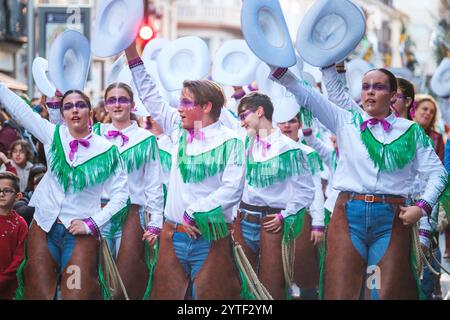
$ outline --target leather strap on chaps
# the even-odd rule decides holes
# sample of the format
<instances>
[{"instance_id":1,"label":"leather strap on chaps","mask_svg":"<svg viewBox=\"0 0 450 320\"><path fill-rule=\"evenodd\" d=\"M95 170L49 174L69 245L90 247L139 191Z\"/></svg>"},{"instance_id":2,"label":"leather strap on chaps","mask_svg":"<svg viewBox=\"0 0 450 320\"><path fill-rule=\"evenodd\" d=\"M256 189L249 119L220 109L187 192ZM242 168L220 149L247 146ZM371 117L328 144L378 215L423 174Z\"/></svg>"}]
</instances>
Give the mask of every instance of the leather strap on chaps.
<instances>
[{"instance_id":1,"label":"leather strap on chaps","mask_svg":"<svg viewBox=\"0 0 450 320\"><path fill-rule=\"evenodd\" d=\"M27 259L23 271L24 291L23 300L52 300L56 294L58 268L57 264L53 259L48 249L47 238L46 232L39 227L34 219L26 237L26 249Z\"/></svg>"},{"instance_id":2,"label":"leather strap on chaps","mask_svg":"<svg viewBox=\"0 0 450 320\"><path fill-rule=\"evenodd\" d=\"M233 257L231 234L226 237L218 240L212 241L209 253L202 267L194 279L194 284L196 295L199 300L239 300L241 287L240 282L239 272Z\"/></svg>"},{"instance_id":3,"label":"leather strap on chaps","mask_svg":"<svg viewBox=\"0 0 450 320\"><path fill-rule=\"evenodd\" d=\"M260 232L260 256L259 271L258 275L261 282L275 300L286 300L286 294L285 287L286 289L282 258L282 249L283 229L282 229L276 233L267 232L261 225ZM261 224L263 224L272 218L264 217Z\"/></svg>"},{"instance_id":4,"label":"leather strap on chaps","mask_svg":"<svg viewBox=\"0 0 450 320\"><path fill-rule=\"evenodd\" d=\"M319 270L317 249L313 244L311 240L311 226L312 220L310 215L306 212L301 233L295 240L295 251L294 274L294 282L302 289L313 289L318 287L319 281Z\"/></svg>"},{"instance_id":5,"label":"leather strap on chaps","mask_svg":"<svg viewBox=\"0 0 450 320\"><path fill-rule=\"evenodd\" d=\"M323 292L323 299L327 300L346 299L359 299L364 273L365 275L366 264L355 248L350 238L349 229L346 213L346 204L351 195L341 192L338 197L327 232L326 253L324 265Z\"/></svg>"},{"instance_id":6,"label":"leather strap on chaps","mask_svg":"<svg viewBox=\"0 0 450 320\"><path fill-rule=\"evenodd\" d=\"M144 232L140 224L139 209L139 205L131 205L130 212L122 228L122 237L116 262L119 273L122 279L130 299L135 300L139 300L143 298L147 285L149 273L145 260L145 249L144 240L142 240L143 234ZM125 297L119 297L123 299Z\"/></svg>"},{"instance_id":7,"label":"leather strap on chaps","mask_svg":"<svg viewBox=\"0 0 450 320\"><path fill-rule=\"evenodd\" d=\"M153 274L152 289L150 296L150 300L184 300L189 284L189 278L176 256L173 246L174 225L166 221L163 226L159 241L159 248L157 260Z\"/></svg>"}]
</instances>

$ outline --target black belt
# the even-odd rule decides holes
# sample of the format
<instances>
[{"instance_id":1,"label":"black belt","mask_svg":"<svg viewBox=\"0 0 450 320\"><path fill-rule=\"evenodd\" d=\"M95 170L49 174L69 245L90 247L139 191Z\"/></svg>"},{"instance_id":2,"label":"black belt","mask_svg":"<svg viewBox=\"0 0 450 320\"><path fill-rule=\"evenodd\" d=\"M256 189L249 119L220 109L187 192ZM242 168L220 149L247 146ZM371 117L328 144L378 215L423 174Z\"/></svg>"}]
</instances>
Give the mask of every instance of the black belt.
<instances>
[{"instance_id":1,"label":"black belt","mask_svg":"<svg viewBox=\"0 0 450 320\"><path fill-rule=\"evenodd\" d=\"M258 212L262 213L262 216L265 216L269 214L273 214L278 213L285 209L279 208L274 208L267 206L258 206L250 205L242 201L241 202L239 208L251 211Z\"/></svg>"}]
</instances>

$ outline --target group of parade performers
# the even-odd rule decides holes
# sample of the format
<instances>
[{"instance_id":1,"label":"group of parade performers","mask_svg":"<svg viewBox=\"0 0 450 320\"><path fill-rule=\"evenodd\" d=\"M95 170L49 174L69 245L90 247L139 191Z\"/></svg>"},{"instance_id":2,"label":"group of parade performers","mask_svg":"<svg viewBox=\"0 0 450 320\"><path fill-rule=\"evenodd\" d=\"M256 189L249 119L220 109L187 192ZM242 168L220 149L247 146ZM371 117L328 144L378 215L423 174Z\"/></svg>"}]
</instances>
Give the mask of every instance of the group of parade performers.
<instances>
[{"instance_id":1,"label":"group of parade performers","mask_svg":"<svg viewBox=\"0 0 450 320\"><path fill-rule=\"evenodd\" d=\"M147 130L131 119L136 97L128 84L114 83L105 90L104 101L112 122L91 124L92 108L88 96L79 90L68 90L57 99L60 124L42 118L4 84L0 84L0 102L11 116L43 144L49 168L33 195L30 205L35 207L34 218L25 241L24 258L17 273L18 284L15 299L152 299L416 299L421 297L419 263L421 247L429 246L432 214L446 195L447 173L435 150L435 143L419 124L407 118L414 101L413 85L384 69L374 69L364 74L360 104L356 103L345 88L340 69L333 65L321 70L328 97L286 68L270 66L270 79L285 87L296 98L298 113L274 126L274 106L270 96L256 91L247 93L238 88L233 96L237 104L237 117L227 110L224 89L212 80L186 80L183 84L178 109L171 107L160 94L155 81L147 71L133 43L125 52L139 97L151 117L151 129ZM103 251L105 244L112 255L122 288L113 293ZM316 136L318 122L331 133L333 145ZM330 171L326 193L322 186L321 173L325 165ZM72 286L73 267L79 268L80 286ZM366 281L373 273L380 275L373 281ZM315 120L305 121L307 113Z\"/></svg>"}]
</instances>

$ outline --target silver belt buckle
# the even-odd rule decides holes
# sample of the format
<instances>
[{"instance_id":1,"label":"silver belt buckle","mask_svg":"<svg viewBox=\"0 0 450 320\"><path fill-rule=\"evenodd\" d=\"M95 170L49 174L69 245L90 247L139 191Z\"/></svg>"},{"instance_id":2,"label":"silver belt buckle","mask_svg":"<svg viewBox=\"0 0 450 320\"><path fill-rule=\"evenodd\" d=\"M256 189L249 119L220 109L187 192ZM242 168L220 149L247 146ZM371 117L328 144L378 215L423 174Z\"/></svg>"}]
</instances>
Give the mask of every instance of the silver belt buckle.
<instances>
[{"instance_id":1,"label":"silver belt buckle","mask_svg":"<svg viewBox=\"0 0 450 320\"><path fill-rule=\"evenodd\" d=\"M364 201L367 203L373 203L374 201L374 195L367 195L366 193Z\"/></svg>"}]
</instances>

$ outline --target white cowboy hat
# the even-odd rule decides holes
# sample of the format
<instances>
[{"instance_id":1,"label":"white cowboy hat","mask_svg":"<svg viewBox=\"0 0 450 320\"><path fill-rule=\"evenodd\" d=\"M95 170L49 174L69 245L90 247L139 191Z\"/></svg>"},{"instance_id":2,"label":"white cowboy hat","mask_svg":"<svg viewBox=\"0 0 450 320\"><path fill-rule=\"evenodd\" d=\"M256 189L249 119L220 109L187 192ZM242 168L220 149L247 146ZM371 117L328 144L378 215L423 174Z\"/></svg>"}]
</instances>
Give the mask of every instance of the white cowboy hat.
<instances>
[{"instance_id":1,"label":"white cowboy hat","mask_svg":"<svg viewBox=\"0 0 450 320\"><path fill-rule=\"evenodd\" d=\"M158 59L158 69L162 84L168 91L172 91L182 89L184 80L198 80L204 78L208 73L211 62L209 54L209 49L205 41L198 37L189 36L185 37L179 38L166 46L160 53Z\"/></svg>"},{"instance_id":2,"label":"white cowboy hat","mask_svg":"<svg viewBox=\"0 0 450 320\"><path fill-rule=\"evenodd\" d=\"M272 121L276 123L281 123L289 121L296 117L300 111L300 107L299 107L298 103L293 95L287 95L280 98L273 99L274 110L273 112Z\"/></svg>"},{"instance_id":3,"label":"white cowboy hat","mask_svg":"<svg viewBox=\"0 0 450 320\"><path fill-rule=\"evenodd\" d=\"M48 60L49 61L48 68L50 77L57 88L63 93L73 89L84 90L87 78L91 60L91 55L89 42L85 36L79 32L74 30L66 30L56 38L50 49Z\"/></svg>"},{"instance_id":4,"label":"white cowboy hat","mask_svg":"<svg viewBox=\"0 0 450 320\"><path fill-rule=\"evenodd\" d=\"M278 0L245 0L242 5L241 18L242 33L249 47L255 54L258 58L267 63L275 66L284 67L288 67L292 66L296 63L295 52L286 22L280 5Z\"/></svg>"},{"instance_id":5,"label":"white cowboy hat","mask_svg":"<svg viewBox=\"0 0 450 320\"><path fill-rule=\"evenodd\" d=\"M346 77L349 90L350 94L354 100L360 100L361 98L362 84L362 80L365 74L373 68L368 62L362 59L355 59L347 63L346 70Z\"/></svg>"},{"instance_id":6,"label":"white cowboy hat","mask_svg":"<svg viewBox=\"0 0 450 320\"><path fill-rule=\"evenodd\" d=\"M361 9L354 2L347 0L317 0L304 17L298 29L296 46L297 50L305 61L312 65L320 67L326 67L343 60L355 49L363 37L366 29L365 17Z\"/></svg>"},{"instance_id":7,"label":"white cowboy hat","mask_svg":"<svg viewBox=\"0 0 450 320\"><path fill-rule=\"evenodd\" d=\"M54 97L56 94L56 88L49 78L48 69L48 61L41 57L36 57L33 61L32 67L32 71L34 82L35 80L36 85L41 92L48 97Z\"/></svg>"},{"instance_id":8,"label":"white cowboy hat","mask_svg":"<svg viewBox=\"0 0 450 320\"><path fill-rule=\"evenodd\" d=\"M450 58L444 58L436 70L431 80L431 88L435 94L441 97L446 97L450 95Z\"/></svg>"},{"instance_id":9,"label":"white cowboy hat","mask_svg":"<svg viewBox=\"0 0 450 320\"><path fill-rule=\"evenodd\" d=\"M136 39L143 16L144 9L142 0L101 0L97 7L96 16L96 23L92 38L92 51L96 56L103 57L108 57L116 55L125 49Z\"/></svg>"},{"instance_id":10,"label":"white cowboy hat","mask_svg":"<svg viewBox=\"0 0 450 320\"><path fill-rule=\"evenodd\" d=\"M110 71L107 78L107 85L109 85L112 83L116 83L119 75L124 68L126 63L126 57L123 53L112 65L110 69Z\"/></svg>"},{"instance_id":11,"label":"white cowboy hat","mask_svg":"<svg viewBox=\"0 0 450 320\"><path fill-rule=\"evenodd\" d=\"M414 80L414 76L412 72L412 71L407 68L389 68L387 69L397 77L399 77L409 81L413 81Z\"/></svg>"},{"instance_id":12,"label":"white cowboy hat","mask_svg":"<svg viewBox=\"0 0 450 320\"><path fill-rule=\"evenodd\" d=\"M141 58L144 62L149 60L152 61L157 61L157 59L159 55L163 48L169 44L171 42L167 39L163 38L159 38L157 39L151 40L145 47L141 56Z\"/></svg>"},{"instance_id":13,"label":"white cowboy hat","mask_svg":"<svg viewBox=\"0 0 450 320\"><path fill-rule=\"evenodd\" d=\"M245 86L252 82L255 79L256 69L259 63L259 60L248 47L248 46L244 40L231 40L224 42L217 52L213 61L211 76L213 80L224 85L235 86Z\"/></svg>"}]
</instances>

